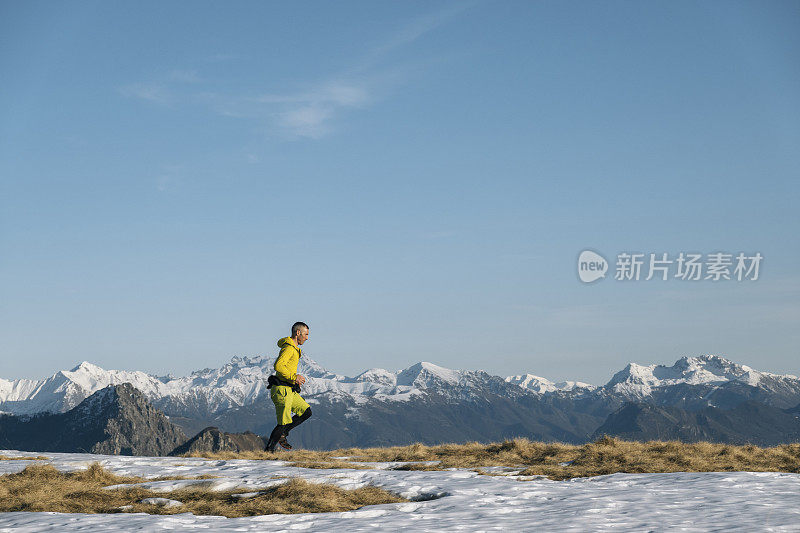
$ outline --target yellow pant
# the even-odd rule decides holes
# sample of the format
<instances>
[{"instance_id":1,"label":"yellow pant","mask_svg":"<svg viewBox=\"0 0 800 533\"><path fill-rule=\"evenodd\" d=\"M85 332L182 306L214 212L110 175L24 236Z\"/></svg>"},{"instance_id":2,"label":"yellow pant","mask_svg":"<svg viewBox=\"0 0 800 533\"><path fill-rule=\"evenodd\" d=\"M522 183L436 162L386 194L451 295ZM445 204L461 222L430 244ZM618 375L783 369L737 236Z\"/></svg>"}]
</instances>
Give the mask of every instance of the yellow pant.
<instances>
[{"instance_id":1,"label":"yellow pant","mask_svg":"<svg viewBox=\"0 0 800 533\"><path fill-rule=\"evenodd\" d=\"M287 386L273 386L271 389L271 398L276 408L277 422L280 426L292 423L292 413L301 415L309 408L309 404L297 393L293 391L291 387Z\"/></svg>"}]
</instances>

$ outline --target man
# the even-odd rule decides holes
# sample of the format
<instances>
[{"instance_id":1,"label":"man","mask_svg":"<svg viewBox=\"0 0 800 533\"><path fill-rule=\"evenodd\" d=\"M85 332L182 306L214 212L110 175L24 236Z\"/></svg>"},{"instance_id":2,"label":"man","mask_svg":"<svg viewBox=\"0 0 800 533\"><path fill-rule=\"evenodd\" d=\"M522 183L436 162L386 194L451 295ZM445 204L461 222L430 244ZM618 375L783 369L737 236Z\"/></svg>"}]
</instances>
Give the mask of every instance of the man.
<instances>
[{"instance_id":1,"label":"man","mask_svg":"<svg viewBox=\"0 0 800 533\"><path fill-rule=\"evenodd\" d=\"M308 339L309 331L307 324L297 321L291 328L291 337L286 337L278 340L277 344L280 349L280 353L274 364L276 374L270 377L268 389L271 388L271 397L276 409L277 425L273 430L267 444L267 451L274 452L278 443L287 450L292 448L286 438L289 432L311 416L311 410L308 404L299 394L300 388L306 381L305 377L297 373L299 359L302 355L300 347Z\"/></svg>"}]
</instances>

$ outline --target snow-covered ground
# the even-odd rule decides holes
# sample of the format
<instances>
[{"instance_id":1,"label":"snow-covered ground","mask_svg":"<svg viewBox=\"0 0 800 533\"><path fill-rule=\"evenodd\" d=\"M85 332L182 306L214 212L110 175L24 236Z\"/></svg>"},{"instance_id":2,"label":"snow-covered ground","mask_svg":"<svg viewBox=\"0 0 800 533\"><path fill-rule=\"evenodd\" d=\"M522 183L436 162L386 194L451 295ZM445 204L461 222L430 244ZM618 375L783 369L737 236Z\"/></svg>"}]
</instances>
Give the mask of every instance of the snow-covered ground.
<instances>
[{"instance_id":1,"label":"snow-covered ground","mask_svg":"<svg viewBox=\"0 0 800 533\"><path fill-rule=\"evenodd\" d=\"M522 478L502 468L494 471L512 475L486 476L463 470L435 471L407 471L389 470L395 463L370 463L372 470L333 469L327 470L295 468L282 461L212 460L193 458L135 457L47 453L51 463L62 471L83 469L96 460L117 474L155 477L173 474L185 476L212 474L221 477L211 480L181 480L146 483L155 490L168 490L193 483L209 483L221 490L239 487L255 490L284 482L286 475L353 489L372 483L416 501L375 506L349 512L293 515L274 515L233 519L185 514L166 516L139 514L92 515L51 513L0 513L0 531L159 531L163 530L250 531L457 531L600 531L611 530L650 531L800 531L800 474L731 472L726 473L620 474L555 482L542 478ZM0 461L0 473L17 472L33 461ZM24 452L1 451L6 456L32 455Z\"/></svg>"}]
</instances>

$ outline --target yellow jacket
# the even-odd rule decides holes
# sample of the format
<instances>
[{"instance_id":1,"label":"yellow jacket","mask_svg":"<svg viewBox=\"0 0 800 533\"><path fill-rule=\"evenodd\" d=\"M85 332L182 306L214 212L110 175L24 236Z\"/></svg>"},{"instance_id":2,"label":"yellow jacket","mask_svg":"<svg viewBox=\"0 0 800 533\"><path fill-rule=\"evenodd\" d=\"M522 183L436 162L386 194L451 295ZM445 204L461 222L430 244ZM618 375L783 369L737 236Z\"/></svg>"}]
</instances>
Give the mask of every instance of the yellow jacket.
<instances>
[{"instance_id":1,"label":"yellow jacket","mask_svg":"<svg viewBox=\"0 0 800 533\"><path fill-rule=\"evenodd\" d=\"M274 367L277 375L283 380L294 383L296 381L299 359L302 355L300 348L291 337L286 337L278 340L277 344L280 349L279 355L275 362Z\"/></svg>"}]
</instances>

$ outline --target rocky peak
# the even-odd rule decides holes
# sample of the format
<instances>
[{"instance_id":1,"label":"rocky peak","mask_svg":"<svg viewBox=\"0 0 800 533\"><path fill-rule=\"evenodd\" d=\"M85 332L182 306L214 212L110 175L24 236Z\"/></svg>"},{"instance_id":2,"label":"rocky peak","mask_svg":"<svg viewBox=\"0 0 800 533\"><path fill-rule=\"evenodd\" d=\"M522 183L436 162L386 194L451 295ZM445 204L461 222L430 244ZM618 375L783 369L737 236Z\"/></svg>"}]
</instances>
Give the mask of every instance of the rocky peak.
<instances>
[{"instance_id":1,"label":"rocky peak","mask_svg":"<svg viewBox=\"0 0 800 533\"><path fill-rule=\"evenodd\" d=\"M455 370L449 369L427 362L419 362L398 373L396 381L397 385L415 386L423 388L427 388L436 382L439 381L454 385L459 383L461 377L461 373Z\"/></svg>"},{"instance_id":2,"label":"rocky peak","mask_svg":"<svg viewBox=\"0 0 800 533\"><path fill-rule=\"evenodd\" d=\"M188 453L216 452L225 451L237 452L254 451L264 451L265 447L265 443L263 438L251 432L239 433L227 433L220 430L216 427L207 427L185 443L176 448L171 455L180 455Z\"/></svg>"},{"instance_id":3,"label":"rocky peak","mask_svg":"<svg viewBox=\"0 0 800 533\"><path fill-rule=\"evenodd\" d=\"M187 439L183 432L150 404L143 394L129 383L104 387L83 400L74 408L64 413L44 413L39 415L19 417L9 416L0 420L0 434L4 437L6 444L18 449L35 451L75 452L128 455L166 455Z\"/></svg>"},{"instance_id":4,"label":"rocky peak","mask_svg":"<svg viewBox=\"0 0 800 533\"><path fill-rule=\"evenodd\" d=\"M550 392L561 391L569 392L578 389L583 389L590 391L597 387L587 383L576 381L571 381L553 382L545 378L531 374L525 374L506 377L505 380L507 383L514 384L538 394L542 394Z\"/></svg>"},{"instance_id":5,"label":"rocky peak","mask_svg":"<svg viewBox=\"0 0 800 533\"><path fill-rule=\"evenodd\" d=\"M604 388L624 395L629 398L642 398L651 394L655 388L661 388L679 385L693 385L716 386L738 383L773 390L785 389L790 392L800 386L800 379L790 375L777 375L755 370L746 365L736 363L717 355L707 354L691 357L685 356L676 361L672 366L658 365L639 365L631 362L622 370L616 373Z\"/></svg>"},{"instance_id":6,"label":"rocky peak","mask_svg":"<svg viewBox=\"0 0 800 533\"><path fill-rule=\"evenodd\" d=\"M360 381L381 384L379 385L396 386L397 376L393 373L381 368L372 368L355 377L355 381Z\"/></svg>"},{"instance_id":7,"label":"rocky peak","mask_svg":"<svg viewBox=\"0 0 800 533\"><path fill-rule=\"evenodd\" d=\"M97 441L91 445L91 453L134 455L166 455L187 438L181 429L169 422L165 415L153 407L142 393L128 382L117 385L111 385L92 394L76 407L63 415L74 436L88 431L96 436Z\"/></svg>"}]
</instances>

